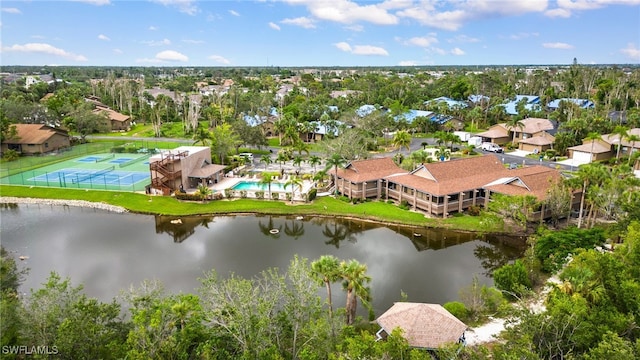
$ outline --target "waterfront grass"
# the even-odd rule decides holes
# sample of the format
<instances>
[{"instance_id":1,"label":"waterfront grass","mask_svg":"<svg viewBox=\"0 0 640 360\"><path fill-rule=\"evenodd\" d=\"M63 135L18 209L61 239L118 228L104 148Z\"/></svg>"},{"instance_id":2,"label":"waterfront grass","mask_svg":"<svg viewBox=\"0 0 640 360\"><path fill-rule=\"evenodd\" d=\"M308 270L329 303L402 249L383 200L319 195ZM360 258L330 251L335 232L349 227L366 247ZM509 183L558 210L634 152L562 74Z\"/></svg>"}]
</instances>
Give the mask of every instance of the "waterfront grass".
<instances>
[{"instance_id":1,"label":"waterfront grass","mask_svg":"<svg viewBox=\"0 0 640 360\"><path fill-rule=\"evenodd\" d=\"M191 202L179 201L172 197L160 196L150 196L145 194L108 191L15 186L3 185L0 189L0 196L9 197L22 197L99 202L122 207L132 212L140 213L177 216L223 214L268 214L279 215L351 217L371 221L425 227L440 227L466 231L487 232L502 232L502 223L498 221L487 221L487 216L464 216L441 219L428 218L422 213L402 209L395 205L378 201L374 201L357 204L348 203L332 197L320 197L309 203L293 203L280 201L245 199L221 200L206 202Z\"/></svg>"}]
</instances>

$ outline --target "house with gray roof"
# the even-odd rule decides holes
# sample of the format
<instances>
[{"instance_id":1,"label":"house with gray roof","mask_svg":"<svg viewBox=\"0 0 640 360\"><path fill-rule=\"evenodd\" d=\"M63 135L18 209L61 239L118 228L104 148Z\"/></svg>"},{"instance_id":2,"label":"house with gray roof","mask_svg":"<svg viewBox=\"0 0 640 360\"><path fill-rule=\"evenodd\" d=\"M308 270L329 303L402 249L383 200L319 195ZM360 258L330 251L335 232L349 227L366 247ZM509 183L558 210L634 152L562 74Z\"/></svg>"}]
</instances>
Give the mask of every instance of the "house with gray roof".
<instances>
[{"instance_id":1,"label":"house with gray roof","mask_svg":"<svg viewBox=\"0 0 640 360\"><path fill-rule=\"evenodd\" d=\"M397 302L376 320L381 329L376 334L379 340L385 339L394 329L398 328L402 330L402 335L411 347L433 350L437 349L443 345L455 343L465 343L465 332L468 326L451 314L445 308L438 304L417 303L407 302Z\"/></svg>"}]
</instances>

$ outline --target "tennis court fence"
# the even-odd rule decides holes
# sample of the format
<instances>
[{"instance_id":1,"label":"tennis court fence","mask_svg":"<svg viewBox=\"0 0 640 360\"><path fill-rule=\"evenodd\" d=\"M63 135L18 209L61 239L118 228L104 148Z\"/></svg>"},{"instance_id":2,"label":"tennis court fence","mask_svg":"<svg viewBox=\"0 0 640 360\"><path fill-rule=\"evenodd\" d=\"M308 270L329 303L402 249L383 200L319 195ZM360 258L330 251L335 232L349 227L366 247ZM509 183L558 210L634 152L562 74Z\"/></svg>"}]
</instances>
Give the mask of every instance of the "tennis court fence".
<instances>
[{"instance_id":1,"label":"tennis court fence","mask_svg":"<svg viewBox=\"0 0 640 360\"><path fill-rule=\"evenodd\" d=\"M89 189L127 191L145 191L145 186L150 183L149 173L130 171L118 171L114 165L104 169L80 171L70 171L64 169L56 171L31 170L0 179L1 184L9 185L42 186L64 188Z\"/></svg>"}]
</instances>

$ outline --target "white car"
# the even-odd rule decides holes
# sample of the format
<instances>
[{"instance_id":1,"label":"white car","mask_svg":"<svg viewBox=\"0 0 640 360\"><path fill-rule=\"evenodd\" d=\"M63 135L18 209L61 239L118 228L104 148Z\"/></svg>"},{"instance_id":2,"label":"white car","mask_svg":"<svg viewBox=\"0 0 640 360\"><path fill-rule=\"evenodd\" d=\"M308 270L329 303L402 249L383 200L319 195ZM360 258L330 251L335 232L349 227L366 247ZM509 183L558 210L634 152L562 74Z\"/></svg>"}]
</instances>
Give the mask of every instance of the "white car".
<instances>
[{"instance_id":1,"label":"white car","mask_svg":"<svg viewBox=\"0 0 640 360\"><path fill-rule=\"evenodd\" d=\"M485 151L489 151L497 153L501 153L503 152L503 148L498 145L494 143L486 142L485 142L481 144L481 149Z\"/></svg>"}]
</instances>

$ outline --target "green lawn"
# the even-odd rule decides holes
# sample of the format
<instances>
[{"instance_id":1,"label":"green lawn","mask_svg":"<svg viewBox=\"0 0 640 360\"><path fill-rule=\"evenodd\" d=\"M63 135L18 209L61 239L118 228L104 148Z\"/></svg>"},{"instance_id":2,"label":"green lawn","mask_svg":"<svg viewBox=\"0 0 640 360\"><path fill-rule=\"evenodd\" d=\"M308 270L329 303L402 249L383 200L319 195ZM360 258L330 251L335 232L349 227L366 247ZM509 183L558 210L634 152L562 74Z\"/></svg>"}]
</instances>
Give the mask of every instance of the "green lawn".
<instances>
[{"instance_id":1,"label":"green lawn","mask_svg":"<svg viewBox=\"0 0 640 360\"><path fill-rule=\"evenodd\" d=\"M310 203L302 204L278 201L245 199L212 201L207 203L178 201L171 197L150 196L142 194L110 191L63 189L55 188L12 186L0 186L0 196L27 197L53 199L80 200L105 203L123 207L133 212L166 215L186 215L249 213L283 215L305 215L350 217L383 223L430 227L440 227L466 231L489 232L501 232L503 228L502 222L494 220L489 221L486 216L473 217L469 216L452 217L447 219L438 219L426 218L423 214L401 209L395 205L377 201L373 201L359 204L352 204L330 197L319 198Z\"/></svg>"}]
</instances>

